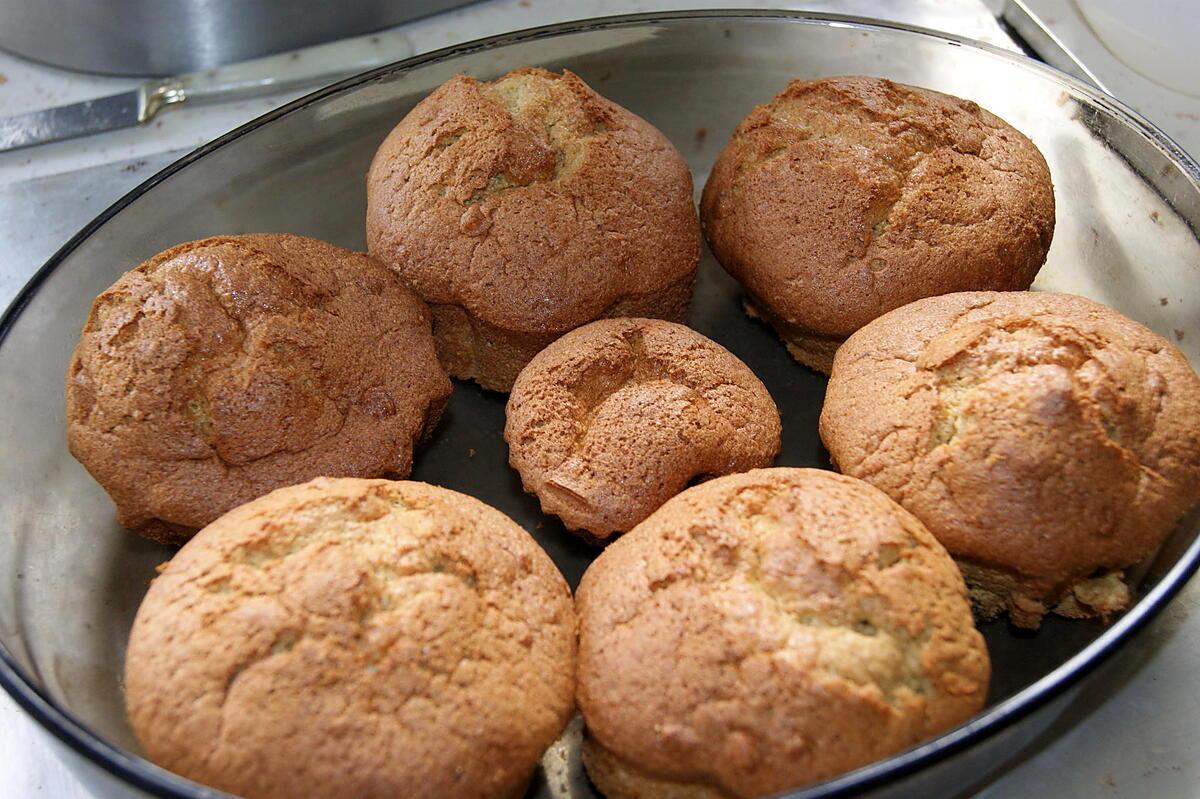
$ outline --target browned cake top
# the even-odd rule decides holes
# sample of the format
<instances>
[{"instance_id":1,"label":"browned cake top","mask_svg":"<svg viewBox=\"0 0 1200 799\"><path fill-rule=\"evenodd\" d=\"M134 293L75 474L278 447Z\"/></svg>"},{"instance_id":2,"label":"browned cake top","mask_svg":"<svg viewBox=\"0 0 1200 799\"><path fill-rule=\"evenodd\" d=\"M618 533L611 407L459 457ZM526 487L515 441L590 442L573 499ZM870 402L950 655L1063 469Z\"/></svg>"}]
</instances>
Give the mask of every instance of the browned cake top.
<instances>
[{"instance_id":1,"label":"browned cake top","mask_svg":"<svg viewBox=\"0 0 1200 799\"><path fill-rule=\"evenodd\" d=\"M644 120L600 96L573 73L554 74L540 69L520 69L486 84L466 76L456 76L419 103L394 129L377 152L368 177L367 236L371 252L392 267L430 303L460 305L476 317L504 329L536 333L561 332L601 316L608 307L625 298L654 292L688 279L698 263L700 239L688 167L667 139Z\"/></svg>"},{"instance_id":2,"label":"browned cake top","mask_svg":"<svg viewBox=\"0 0 1200 799\"><path fill-rule=\"evenodd\" d=\"M791 324L822 335L843 337L884 312L922 297L964 290L1027 289L1042 264L1053 234L1055 205L1049 172L1041 153L1024 135L971 101L881 79L857 76L793 82L770 103L756 108L736 129L705 187L702 209L707 236L718 259L762 304Z\"/></svg>"},{"instance_id":3,"label":"browned cake top","mask_svg":"<svg viewBox=\"0 0 1200 799\"><path fill-rule=\"evenodd\" d=\"M1101 569L1125 567L1152 553L1181 514L1200 496L1200 381L1180 351L1149 329L1096 302L1065 294L978 292L930 298L889 313L852 336L837 354L821 420L821 435L839 469L877 485L920 518L957 558L1022 577L1028 593L1052 595L1065 584Z\"/></svg>"},{"instance_id":4,"label":"browned cake top","mask_svg":"<svg viewBox=\"0 0 1200 799\"><path fill-rule=\"evenodd\" d=\"M498 511L462 494L420 483L353 479L320 479L277 491L232 511L198 533L156 577L136 617L126 656L125 697L132 728L152 760L190 778L249 799L519 796L543 752L561 731L573 707L576 625L569 588L549 558L527 533Z\"/></svg>"},{"instance_id":5,"label":"browned cake top","mask_svg":"<svg viewBox=\"0 0 1200 799\"><path fill-rule=\"evenodd\" d=\"M566 525L601 538L628 530L694 479L769 466L780 448L780 414L767 390L749 368L723 347L683 325L652 319L616 319L595 322L573 330L542 351L519 375L508 403L505 436L510 448L510 462L520 472L525 488L538 496L545 512L560 516Z\"/></svg>"},{"instance_id":6,"label":"browned cake top","mask_svg":"<svg viewBox=\"0 0 1200 799\"><path fill-rule=\"evenodd\" d=\"M962 579L946 552L916 519L874 488L858 480L822 470L775 468L718 478L680 494L604 552L585 573L576 597L581 626L578 701L592 739L615 757L631 775L715 789L715 796L757 797L806 784L876 760L966 719L983 705L990 673L984 642L973 625Z\"/></svg>"},{"instance_id":7,"label":"browned cake top","mask_svg":"<svg viewBox=\"0 0 1200 799\"><path fill-rule=\"evenodd\" d=\"M434 424L452 387L435 357L428 308L376 260L314 239L278 234L210 238L169 249L126 274L95 300L67 374L67 420L70 449L114 498L122 524L162 539L185 537L229 509L278 487L325 475L370 476L409 474L415 442Z\"/></svg>"}]
</instances>

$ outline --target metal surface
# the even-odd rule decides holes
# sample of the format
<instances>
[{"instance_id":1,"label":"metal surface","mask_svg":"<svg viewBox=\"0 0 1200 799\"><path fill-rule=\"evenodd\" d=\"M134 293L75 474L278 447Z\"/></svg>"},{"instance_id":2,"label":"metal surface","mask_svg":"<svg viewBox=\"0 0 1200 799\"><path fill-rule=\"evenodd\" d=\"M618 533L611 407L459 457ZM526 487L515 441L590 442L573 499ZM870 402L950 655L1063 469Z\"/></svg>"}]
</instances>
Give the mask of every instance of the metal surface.
<instances>
[{"instance_id":1,"label":"metal surface","mask_svg":"<svg viewBox=\"0 0 1200 799\"><path fill-rule=\"evenodd\" d=\"M1191 0L1157 0L1151 4L1124 3L1125 13L1145 19L1148 26L1154 18L1170 17L1177 31L1173 42L1144 40L1134 25L1122 31L1122 36L1113 37L1115 19L1107 18L1114 8L1110 0L1081 2L1077 0L1020 0L1033 24L1048 32L1060 46L1089 67L1089 71L1104 83L1111 94L1128 103L1170 135L1194 157L1200 155L1200 75L1195 56L1188 47L1178 45L1179 39L1194 42L1200 29L1200 5ZM1130 42L1139 42L1140 48L1155 48L1164 52L1163 68L1172 63L1180 72L1140 72L1127 61ZM1055 49L1047 49L1044 58L1054 63ZM1029 41L1041 55L1042 49L1035 37Z\"/></svg>"},{"instance_id":2,"label":"metal surface","mask_svg":"<svg viewBox=\"0 0 1200 799\"><path fill-rule=\"evenodd\" d=\"M1029 7L1025 0L1003 0L1003 6L1000 16L1032 51L1049 64L1090 84L1107 93L1112 93L1101 81L1062 41L1054 32L1047 27Z\"/></svg>"},{"instance_id":3,"label":"metal surface","mask_svg":"<svg viewBox=\"0 0 1200 799\"><path fill-rule=\"evenodd\" d=\"M242 62L209 70L146 83L134 91L0 119L0 151L46 143L147 123L161 110L187 102L201 103L252 98L330 82L413 55L412 45L403 31L390 30Z\"/></svg>"},{"instance_id":4,"label":"metal surface","mask_svg":"<svg viewBox=\"0 0 1200 799\"><path fill-rule=\"evenodd\" d=\"M0 118L0 151L20 148L140 124L145 95L140 89L111 96L33 112Z\"/></svg>"},{"instance_id":5,"label":"metal surface","mask_svg":"<svg viewBox=\"0 0 1200 799\"><path fill-rule=\"evenodd\" d=\"M1059 226L1039 287L1072 290L1102 300L1166 333L1196 331L1200 308L1193 288L1200 262L1196 217L1182 218L1200 192L1196 166L1115 104L1036 65L934 36L825 20L696 17L588 26L576 33L507 36L503 48L466 48L455 57L438 55L323 93L200 152L120 203L68 247L5 318L0 357L0 496L6 535L0 538L0 636L6 652L0 676L16 699L83 758L162 796L205 795L121 750L134 746L124 721L117 677L129 622L155 565L171 553L116 529L107 497L66 454L62 441L61 374L92 297L128 268L171 243L218 232L290 230L362 247L362 176L375 147L395 121L431 88L458 71L487 76L527 63L570 68L661 128L690 160L699 187L728 133L753 103L766 99L791 77L856 72L880 74L973 98L1027 132L1045 153L1058 188ZM997 672L988 711L945 737L805 793L804 797L869 792L872 797L966 792L1065 709L1083 676L1169 600L1200 558L1194 517L1177 531L1140 581L1138 605L1111 625L1053 619L1035 636L1014 636L1003 623L984 627ZM415 477L473 493L509 514L537 536L573 583L594 553L540 514L507 465L502 439L503 398L459 383L435 440L419 456ZM771 332L743 317L736 287L706 254L690 322L746 360L773 393L785 418L782 465L824 464L815 429L824 381L793 363ZM1177 180L1169 203L1141 175L1175 175ZM568 770L565 789L572 795L588 795L577 771ZM559 779L538 783L541 796L564 796ZM1199 335L1180 342L1195 363Z\"/></svg>"},{"instance_id":6,"label":"metal surface","mask_svg":"<svg viewBox=\"0 0 1200 799\"><path fill-rule=\"evenodd\" d=\"M358 0L348 3L333 3L322 0L0 0L0 47L44 63L75 69L121 75L168 75L196 71L375 31L426 15L467 4L472 0Z\"/></svg>"}]
</instances>

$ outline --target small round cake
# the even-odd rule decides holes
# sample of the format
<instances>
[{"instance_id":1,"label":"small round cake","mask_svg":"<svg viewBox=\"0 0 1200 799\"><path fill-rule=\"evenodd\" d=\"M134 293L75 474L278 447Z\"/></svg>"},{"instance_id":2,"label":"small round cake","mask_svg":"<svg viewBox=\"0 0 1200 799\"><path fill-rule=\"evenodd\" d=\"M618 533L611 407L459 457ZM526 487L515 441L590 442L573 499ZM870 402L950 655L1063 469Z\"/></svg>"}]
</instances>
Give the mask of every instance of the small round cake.
<instances>
[{"instance_id":1,"label":"small round cake","mask_svg":"<svg viewBox=\"0 0 1200 799\"><path fill-rule=\"evenodd\" d=\"M974 627L962 578L946 551L914 517L865 482L819 469L773 468L718 478L679 494L601 554L584 575L576 596L581 635L577 700L586 724L583 758L589 775L607 799L674 797L694 799L749 799L807 785L880 759L960 723L983 708L991 669L983 639Z\"/></svg>"},{"instance_id":2,"label":"small round cake","mask_svg":"<svg viewBox=\"0 0 1200 799\"><path fill-rule=\"evenodd\" d=\"M544 750L556 739L572 712L577 628L569 588L549 558L527 533L498 511L468 496L422 483L324 478L273 492L224 515L187 543L153 582L134 621L126 656L125 699L131 727L151 760L188 778L248 799L521 797Z\"/></svg>"},{"instance_id":3,"label":"small round cake","mask_svg":"<svg viewBox=\"0 0 1200 799\"><path fill-rule=\"evenodd\" d=\"M850 333L883 313L923 297L968 290L1015 290L1028 288L1045 259L1054 229L1055 207L1051 178L1045 160L1031 141L1001 119L967 100L877 78L855 76L793 82L769 103L758 107L739 125L718 160L705 187L701 206L706 236L717 259L744 287L747 312L770 322L798 361L827 374L837 348Z\"/></svg>"},{"instance_id":4,"label":"small round cake","mask_svg":"<svg viewBox=\"0 0 1200 799\"><path fill-rule=\"evenodd\" d=\"M1071 617L1104 615L1125 607L1131 598L1121 571L1153 554L1177 521L1200 496L1200 380L1180 351L1151 330L1096 302L1065 294L969 292L926 299L891 312L860 330L838 351L820 422L821 435L839 469L875 484L919 518L960 563L977 607L986 618L1006 610L1016 626L1037 627L1048 609Z\"/></svg>"},{"instance_id":5,"label":"small round cake","mask_svg":"<svg viewBox=\"0 0 1200 799\"><path fill-rule=\"evenodd\" d=\"M508 402L505 434L512 466L520 473L525 489L539 498L543 511L560 517L566 527L599 539L627 531L694 480L769 466L780 449L781 418L769 393L752 371L729 351L686 326L655 319L618 319L593 322L566 334L537 355L519 375Z\"/></svg>"},{"instance_id":6,"label":"small round cake","mask_svg":"<svg viewBox=\"0 0 1200 799\"><path fill-rule=\"evenodd\" d=\"M183 244L161 253L125 275L95 300L65 378L69 450L114 499L120 524L158 541L178 543L228 510L277 488L321 476L408 476L416 444L433 430L452 388L437 360L428 308L388 270L374 259L314 239L282 234L217 237Z\"/></svg>"},{"instance_id":7,"label":"small round cake","mask_svg":"<svg viewBox=\"0 0 1200 799\"><path fill-rule=\"evenodd\" d=\"M700 235L688 166L669 141L650 124L596 93L574 74L522 68L487 83L463 75L451 79L418 104L387 137L374 158L368 176L367 238L370 252L392 268L431 305L439 355L452 376L473 379L488 388L507 392L520 371L541 348L572 328L602 317L647 316L682 321L687 311L699 257Z\"/></svg>"}]
</instances>

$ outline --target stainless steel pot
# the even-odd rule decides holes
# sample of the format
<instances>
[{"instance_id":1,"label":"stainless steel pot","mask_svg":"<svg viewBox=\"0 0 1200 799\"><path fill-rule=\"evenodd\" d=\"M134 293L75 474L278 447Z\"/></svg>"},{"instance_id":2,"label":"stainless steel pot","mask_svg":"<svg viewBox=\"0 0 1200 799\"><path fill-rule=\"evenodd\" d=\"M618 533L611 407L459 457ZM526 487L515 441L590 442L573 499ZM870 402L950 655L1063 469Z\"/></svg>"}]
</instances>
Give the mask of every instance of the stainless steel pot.
<instances>
[{"instance_id":1,"label":"stainless steel pot","mask_svg":"<svg viewBox=\"0 0 1200 799\"><path fill-rule=\"evenodd\" d=\"M0 48L47 64L79 70L124 75L169 75L194 71L374 31L471 2L467 0L356 0L342 3L323 0L0 0Z\"/></svg>"}]
</instances>

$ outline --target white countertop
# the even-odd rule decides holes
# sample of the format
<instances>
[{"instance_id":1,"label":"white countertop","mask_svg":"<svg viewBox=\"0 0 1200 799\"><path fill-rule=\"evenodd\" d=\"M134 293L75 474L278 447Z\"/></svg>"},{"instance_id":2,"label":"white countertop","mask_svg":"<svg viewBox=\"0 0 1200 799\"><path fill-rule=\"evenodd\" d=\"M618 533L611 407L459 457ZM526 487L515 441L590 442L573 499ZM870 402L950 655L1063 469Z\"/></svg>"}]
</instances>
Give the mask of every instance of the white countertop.
<instances>
[{"instance_id":1,"label":"white countertop","mask_svg":"<svg viewBox=\"0 0 1200 799\"><path fill-rule=\"evenodd\" d=\"M1200 796L1200 698L1193 675L1200 649L1200 587L1193 583L1135 643L1135 652L1092 687L1066 720L1036 742L980 795L994 799L1025 797L1152 797L1170 799ZM88 219L177 155L297 96L292 95L193 109L168 110L152 125L0 155L0 306L7 303L27 277ZM415 51L423 52L490 34L576 18L664 9L710 7L791 7L888 18L952 32L1008 47L1012 45L980 0L832 0L799 4L786 2L585 0L493 0L404 26ZM0 692L0 799L46 796L64 799L94 799L46 745L43 731ZM137 84L133 80L95 77L59 71L0 53L0 116L118 92Z\"/></svg>"}]
</instances>

